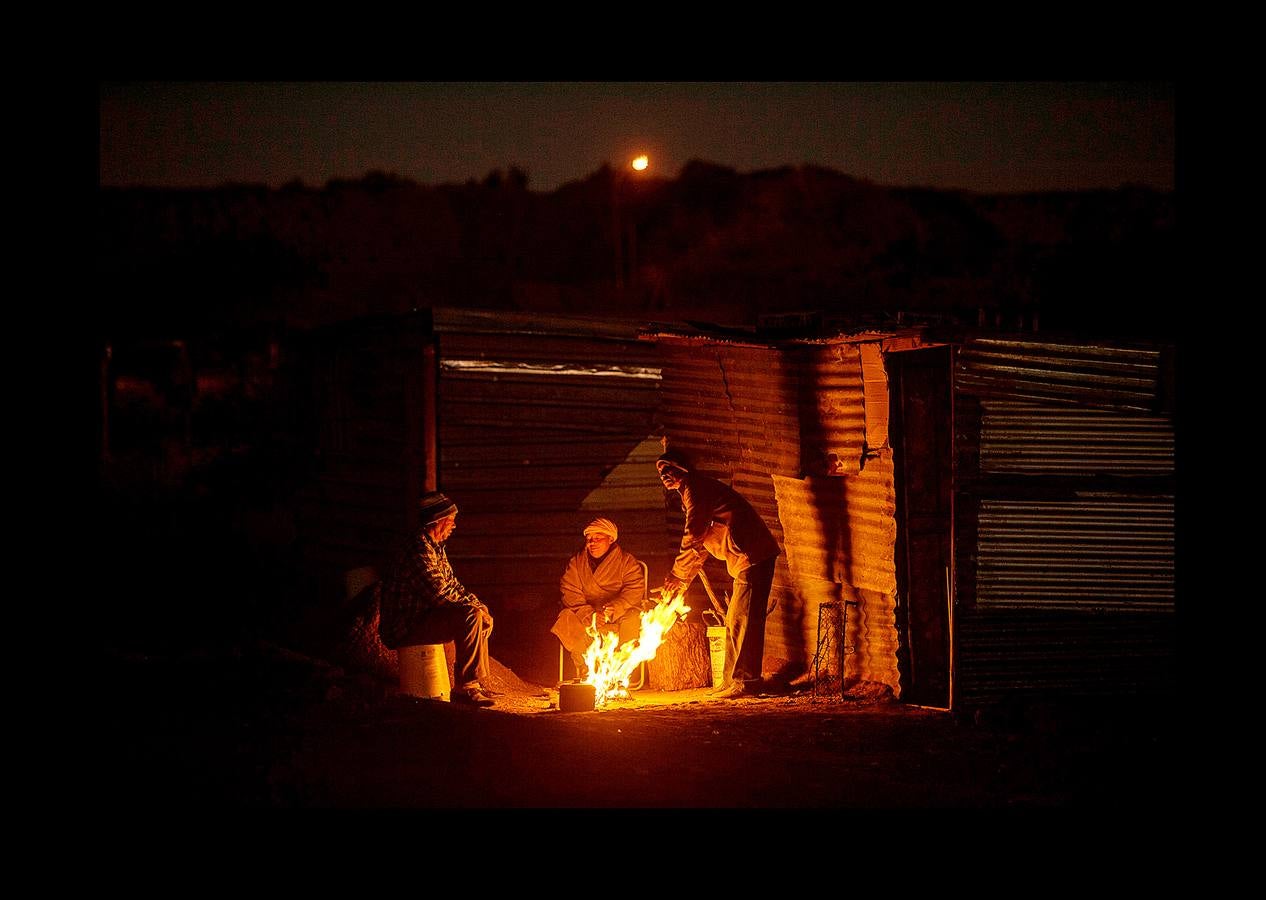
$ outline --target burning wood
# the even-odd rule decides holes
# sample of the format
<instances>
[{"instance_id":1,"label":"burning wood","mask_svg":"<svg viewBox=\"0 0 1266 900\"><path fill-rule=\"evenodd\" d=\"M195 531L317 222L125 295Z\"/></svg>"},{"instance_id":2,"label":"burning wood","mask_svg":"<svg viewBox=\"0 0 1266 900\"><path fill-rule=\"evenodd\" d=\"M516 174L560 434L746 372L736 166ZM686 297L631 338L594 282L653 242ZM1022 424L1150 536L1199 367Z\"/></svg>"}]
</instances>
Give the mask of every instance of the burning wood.
<instances>
[{"instance_id":1,"label":"burning wood","mask_svg":"<svg viewBox=\"0 0 1266 900\"><path fill-rule=\"evenodd\" d=\"M600 707L611 699L628 697L629 682L632 674L642 662L652 660L666 633L691 610L684 604L684 591L667 599L659 598L655 606L641 614L641 631L638 638L617 647L618 633L599 633L596 614L585 631L594 639L584 655L590 673L583 683L593 685L595 689L595 707Z\"/></svg>"}]
</instances>

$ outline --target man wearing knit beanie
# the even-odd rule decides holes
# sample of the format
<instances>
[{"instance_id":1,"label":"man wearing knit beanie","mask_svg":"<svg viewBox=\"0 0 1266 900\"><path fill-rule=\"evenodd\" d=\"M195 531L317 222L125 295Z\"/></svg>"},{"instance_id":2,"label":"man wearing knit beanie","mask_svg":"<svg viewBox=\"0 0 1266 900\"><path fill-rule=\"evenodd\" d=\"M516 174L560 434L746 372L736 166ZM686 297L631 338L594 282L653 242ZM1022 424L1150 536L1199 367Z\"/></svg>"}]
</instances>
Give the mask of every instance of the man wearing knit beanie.
<instances>
[{"instance_id":1,"label":"man wearing knit beanie","mask_svg":"<svg viewBox=\"0 0 1266 900\"><path fill-rule=\"evenodd\" d=\"M392 649L420 644L434 644L454 641L457 655L454 679L456 685L451 695L452 701L481 707L495 704L481 684L489 677L488 639L493 627L493 619L486 606L456 579L447 557L445 543L454 530L458 511L456 504L443 493L431 492L420 498L418 508L420 529L397 555L383 580L381 594L380 635L385 646Z\"/></svg>"},{"instance_id":2,"label":"man wearing knit beanie","mask_svg":"<svg viewBox=\"0 0 1266 900\"><path fill-rule=\"evenodd\" d=\"M620 645L639 637L641 607L645 591L643 570L637 559L618 545L618 527L609 518L595 518L583 529L585 546L568 561L560 582L561 610L551 630L570 653L580 678L587 676L583 654L593 640L586 628L596 624L598 631L617 631Z\"/></svg>"},{"instance_id":3,"label":"man wearing knit beanie","mask_svg":"<svg viewBox=\"0 0 1266 900\"><path fill-rule=\"evenodd\" d=\"M734 579L725 621L730 644L726 656L725 681L715 690L714 697L731 699L754 691L762 678L765 621L776 561L781 549L762 519L749 502L729 486L695 471L685 455L671 450L659 456L655 465L664 488L679 492L686 518L679 553L662 587L665 598L684 592L709 555L725 561L729 575Z\"/></svg>"}]
</instances>

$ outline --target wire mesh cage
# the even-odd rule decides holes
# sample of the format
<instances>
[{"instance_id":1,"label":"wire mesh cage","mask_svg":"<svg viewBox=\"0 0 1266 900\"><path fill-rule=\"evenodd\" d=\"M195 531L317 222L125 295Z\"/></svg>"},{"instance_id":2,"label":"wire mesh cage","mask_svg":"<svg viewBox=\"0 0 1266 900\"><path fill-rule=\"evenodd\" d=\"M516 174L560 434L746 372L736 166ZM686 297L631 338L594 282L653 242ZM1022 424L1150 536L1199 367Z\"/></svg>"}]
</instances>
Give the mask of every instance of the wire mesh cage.
<instances>
[{"instance_id":1,"label":"wire mesh cage","mask_svg":"<svg viewBox=\"0 0 1266 900\"><path fill-rule=\"evenodd\" d=\"M825 602L819 605L818 617L817 640L813 663L813 698L842 698L844 688L845 624L845 604L841 602Z\"/></svg>"}]
</instances>

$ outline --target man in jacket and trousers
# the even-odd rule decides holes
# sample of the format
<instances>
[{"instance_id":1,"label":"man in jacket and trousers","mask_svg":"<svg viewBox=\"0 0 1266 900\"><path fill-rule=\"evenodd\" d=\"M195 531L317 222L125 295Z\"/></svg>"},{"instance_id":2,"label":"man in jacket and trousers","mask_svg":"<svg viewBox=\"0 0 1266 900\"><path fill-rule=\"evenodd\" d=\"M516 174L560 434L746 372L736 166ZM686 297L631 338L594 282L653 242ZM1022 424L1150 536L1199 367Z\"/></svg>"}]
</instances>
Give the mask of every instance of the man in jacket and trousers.
<instances>
[{"instance_id":1,"label":"man in jacket and trousers","mask_svg":"<svg viewBox=\"0 0 1266 900\"><path fill-rule=\"evenodd\" d=\"M493 618L485 605L455 577L445 551L445 542L455 529L457 506L442 492L430 492L419 500L420 530L406 544L386 574L381 588L381 614L379 632L384 645L390 649L421 644L441 644L453 640L456 650L455 687L450 696L453 702L485 707L495 704L480 683L489 677L488 639L493 627Z\"/></svg>"},{"instance_id":2,"label":"man in jacket and trousers","mask_svg":"<svg viewBox=\"0 0 1266 900\"><path fill-rule=\"evenodd\" d=\"M730 699L754 692L761 681L766 613L777 557L781 550L767 526L749 502L729 486L694 471L684 455L670 450L655 461L660 479L666 490L678 490L686 517L680 551L663 585L664 597L684 592L709 555L724 561L734 582L725 619L730 646L726 661L726 679L713 696Z\"/></svg>"}]
</instances>

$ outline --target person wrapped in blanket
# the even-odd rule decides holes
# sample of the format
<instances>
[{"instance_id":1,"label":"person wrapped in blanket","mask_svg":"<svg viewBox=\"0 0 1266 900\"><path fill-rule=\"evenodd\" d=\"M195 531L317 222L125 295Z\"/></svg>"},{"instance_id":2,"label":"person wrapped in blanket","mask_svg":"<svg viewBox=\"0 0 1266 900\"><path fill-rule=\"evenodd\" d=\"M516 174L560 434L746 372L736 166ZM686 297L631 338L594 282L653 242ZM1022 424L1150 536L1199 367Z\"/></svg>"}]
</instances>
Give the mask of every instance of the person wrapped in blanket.
<instances>
[{"instance_id":1,"label":"person wrapped in blanket","mask_svg":"<svg viewBox=\"0 0 1266 900\"><path fill-rule=\"evenodd\" d=\"M599 632L617 631L620 646L638 637L645 587L642 567L634 556L618 545L619 532L615 523L607 518L595 518L583 529L584 547L569 559L560 581L561 609L551 630L570 653L580 679L588 676L583 654L593 640L586 629L593 623Z\"/></svg>"}]
</instances>

